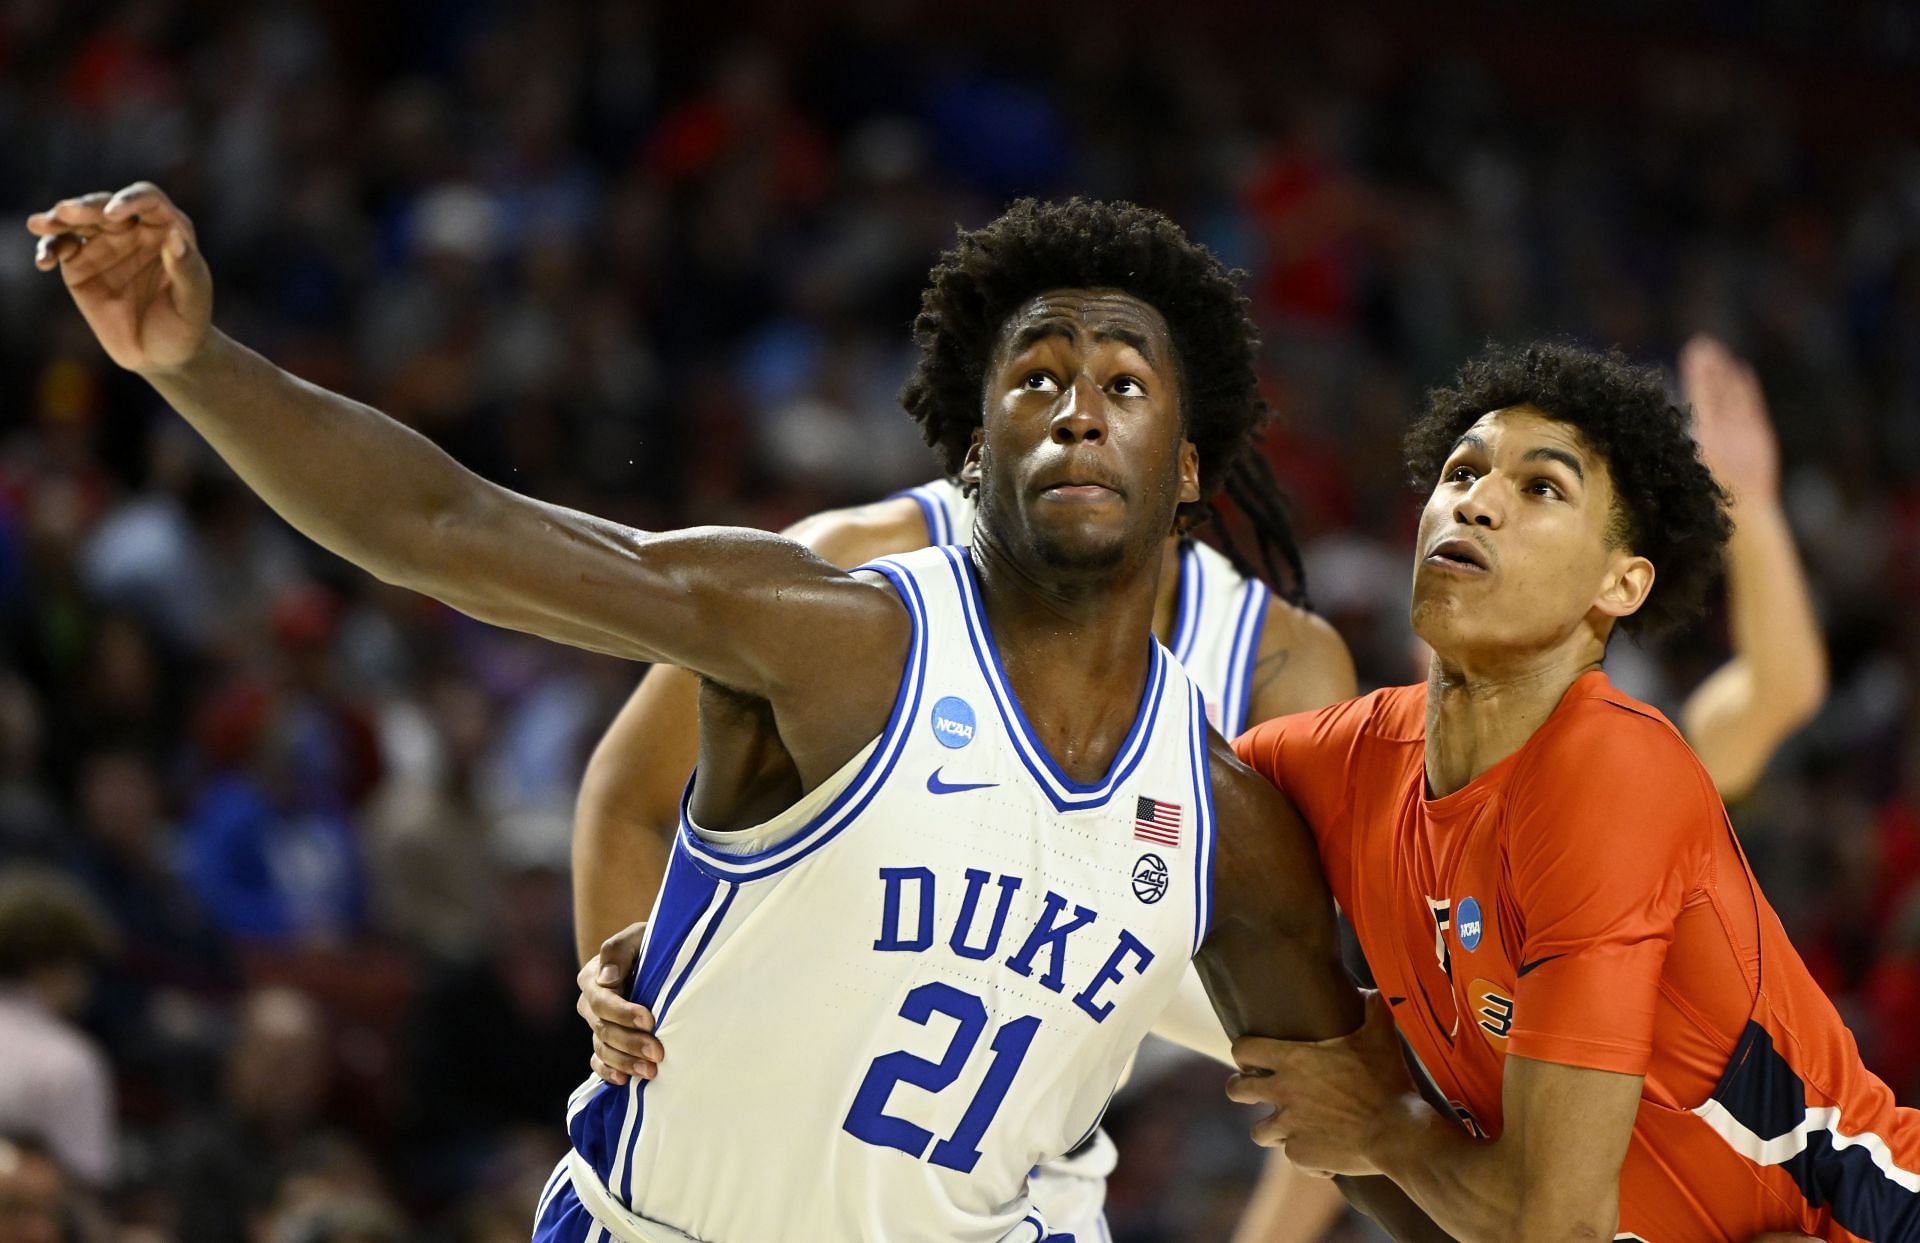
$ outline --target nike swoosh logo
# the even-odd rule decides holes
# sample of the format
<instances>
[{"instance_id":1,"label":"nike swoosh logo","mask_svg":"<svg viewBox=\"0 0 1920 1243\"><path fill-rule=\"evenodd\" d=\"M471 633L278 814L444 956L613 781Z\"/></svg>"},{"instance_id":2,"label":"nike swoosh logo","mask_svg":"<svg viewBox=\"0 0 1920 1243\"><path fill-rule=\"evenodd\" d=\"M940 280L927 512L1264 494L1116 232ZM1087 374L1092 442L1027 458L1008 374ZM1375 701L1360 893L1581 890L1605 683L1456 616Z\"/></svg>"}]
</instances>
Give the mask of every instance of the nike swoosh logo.
<instances>
[{"instance_id":1,"label":"nike swoosh logo","mask_svg":"<svg viewBox=\"0 0 1920 1243\"><path fill-rule=\"evenodd\" d=\"M926 787L930 794L941 795L995 787L1000 783L949 783L942 781L940 777L941 769L936 769L929 775Z\"/></svg>"},{"instance_id":2,"label":"nike swoosh logo","mask_svg":"<svg viewBox=\"0 0 1920 1243\"><path fill-rule=\"evenodd\" d=\"M1561 953L1542 957L1519 966L1516 972L1517 977L1523 977L1536 968L1544 964L1567 955Z\"/></svg>"}]
</instances>

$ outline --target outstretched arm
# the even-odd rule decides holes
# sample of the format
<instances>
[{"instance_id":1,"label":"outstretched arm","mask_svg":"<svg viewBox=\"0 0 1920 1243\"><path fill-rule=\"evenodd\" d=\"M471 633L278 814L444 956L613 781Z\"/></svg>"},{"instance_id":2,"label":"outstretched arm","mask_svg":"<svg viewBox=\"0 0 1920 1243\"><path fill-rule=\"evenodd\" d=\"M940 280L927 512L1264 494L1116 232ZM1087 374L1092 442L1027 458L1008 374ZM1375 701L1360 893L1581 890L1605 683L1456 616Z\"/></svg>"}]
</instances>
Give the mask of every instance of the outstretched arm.
<instances>
[{"instance_id":1,"label":"outstretched arm","mask_svg":"<svg viewBox=\"0 0 1920 1243\"><path fill-rule=\"evenodd\" d=\"M1778 494L1778 451L1762 392L1753 371L1716 340L1702 336L1689 341L1680 358L1681 379L1696 414L1696 440L1715 478L1731 493L1734 528L1726 553L1729 615L1733 656L1694 691L1680 711L1683 731L1725 799L1735 799L1749 792L1780 743L1819 709L1827 688L1827 655L1808 586Z\"/></svg>"},{"instance_id":2,"label":"outstretched arm","mask_svg":"<svg viewBox=\"0 0 1920 1243\"><path fill-rule=\"evenodd\" d=\"M315 541L388 581L422 591L482 620L618 656L683 665L740 690L819 715L811 695L831 692L821 674L865 647L904 658L911 627L891 590L845 576L791 542L766 533L718 529L649 534L517 494L474 475L421 436L368 407L295 378L211 328L212 282L189 220L157 188L141 182L118 193L67 200L28 221L41 240L39 267L59 267L76 304L114 362L144 376L270 505ZM847 739L834 737L821 755L793 754L804 779L816 779L844 760Z\"/></svg>"}]
</instances>

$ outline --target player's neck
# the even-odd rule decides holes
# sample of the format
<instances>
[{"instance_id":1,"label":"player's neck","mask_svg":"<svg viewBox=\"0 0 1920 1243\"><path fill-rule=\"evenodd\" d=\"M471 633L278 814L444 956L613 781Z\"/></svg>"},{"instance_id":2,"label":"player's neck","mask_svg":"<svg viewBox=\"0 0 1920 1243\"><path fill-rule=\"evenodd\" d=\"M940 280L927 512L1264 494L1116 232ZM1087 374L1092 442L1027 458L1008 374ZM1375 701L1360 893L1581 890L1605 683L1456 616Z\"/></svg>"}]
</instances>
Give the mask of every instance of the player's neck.
<instances>
[{"instance_id":1,"label":"player's neck","mask_svg":"<svg viewBox=\"0 0 1920 1243\"><path fill-rule=\"evenodd\" d=\"M1076 780L1099 780L1132 725L1150 671L1152 626L1161 558L1160 550L1087 581L1067 585L1034 575L982 540L971 549L986 618L1013 693L1055 760Z\"/></svg>"},{"instance_id":2,"label":"player's neck","mask_svg":"<svg viewBox=\"0 0 1920 1243\"><path fill-rule=\"evenodd\" d=\"M1576 679L1599 666L1603 650L1584 643L1572 642L1552 650L1490 660L1450 659L1437 654L1430 661L1426 716L1425 761L1428 796L1438 798L1458 791L1523 746L1554 711Z\"/></svg>"}]
</instances>

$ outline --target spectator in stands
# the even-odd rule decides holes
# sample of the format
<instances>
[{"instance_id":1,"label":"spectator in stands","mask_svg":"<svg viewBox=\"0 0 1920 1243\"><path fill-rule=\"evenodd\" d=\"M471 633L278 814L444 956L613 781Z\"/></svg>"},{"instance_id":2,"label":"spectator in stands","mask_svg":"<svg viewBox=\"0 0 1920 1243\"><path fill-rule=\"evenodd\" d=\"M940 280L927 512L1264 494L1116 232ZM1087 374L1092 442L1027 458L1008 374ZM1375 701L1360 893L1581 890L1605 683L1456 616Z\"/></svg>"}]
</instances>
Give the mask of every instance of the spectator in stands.
<instances>
[{"instance_id":1,"label":"spectator in stands","mask_svg":"<svg viewBox=\"0 0 1920 1243\"><path fill-rule=\"evenodd\" d=\"M68 874L34 865L0 871L0 1050L0 1130L40 1137L62 1165L90 1187L105 1188L115 1173L117 1134L111 1071L101 1049L75 1022L91 996L96 970L116 950L117 930L96 899Z\"/></svg>"}]
</instances>

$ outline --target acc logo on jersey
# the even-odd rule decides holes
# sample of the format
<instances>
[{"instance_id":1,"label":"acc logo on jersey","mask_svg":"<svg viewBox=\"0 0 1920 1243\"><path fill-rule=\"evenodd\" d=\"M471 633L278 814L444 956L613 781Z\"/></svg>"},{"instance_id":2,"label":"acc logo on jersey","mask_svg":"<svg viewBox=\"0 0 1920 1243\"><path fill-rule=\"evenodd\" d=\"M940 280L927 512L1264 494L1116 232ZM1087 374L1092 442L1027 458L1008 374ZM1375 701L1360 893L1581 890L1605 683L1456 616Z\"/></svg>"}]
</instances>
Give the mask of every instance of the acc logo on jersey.
<instances>
[{"instance_id":1,"label":"acc logo on jersey","mask_svg":"<svg viewBox=\"0 0 1920 1243\"><path fill-rule=\"evenodd\" d=\"M1497 1050L1504 1051L1513 1024L1515 1003L1499 986L1483 978L1476 978L1470 984L1467 997L1469 1012L1473 1019Z\"/></svg>"},{"instance_id":2,"label":"acc logo on jersey","mask_svg":"<svg viewBox=\"0 0 1920 1243\"><path fill-rule=\"evenodd\" d=\"M1163 859L1155 853L1143 854L1137 861L1132 872L1133 891L1137 899L1146 904L1156 903L1165 896L1169 883L1168 869Z\"/></svg>"},{"instance_id":3,"label":"acc logo on jersey","mask_svg":"<svg viewBox=\"0 0 1920 1243\"><path fill-rule=\"evenodd\" d=\"M931 727L937 741L947 748L962 749L973 741L976 729L976 717L969 703L958 697L948 696L939 700L932 709Z\"/></svg>"},{"instance_id":4,"label":"acc logo on jersey","mask_svg":"<svg viewBox=\"0 0 1920 1243\"><path fill-rule=\"evenodd\" d=\"M1463 949L1469 952L1474 952L1481 941L1483 933L1482 913L1476 899L1469 896L1458 901L1453 912L1453 921L1457 930L1457 937Z\"/></svg>"}]
</instances>

